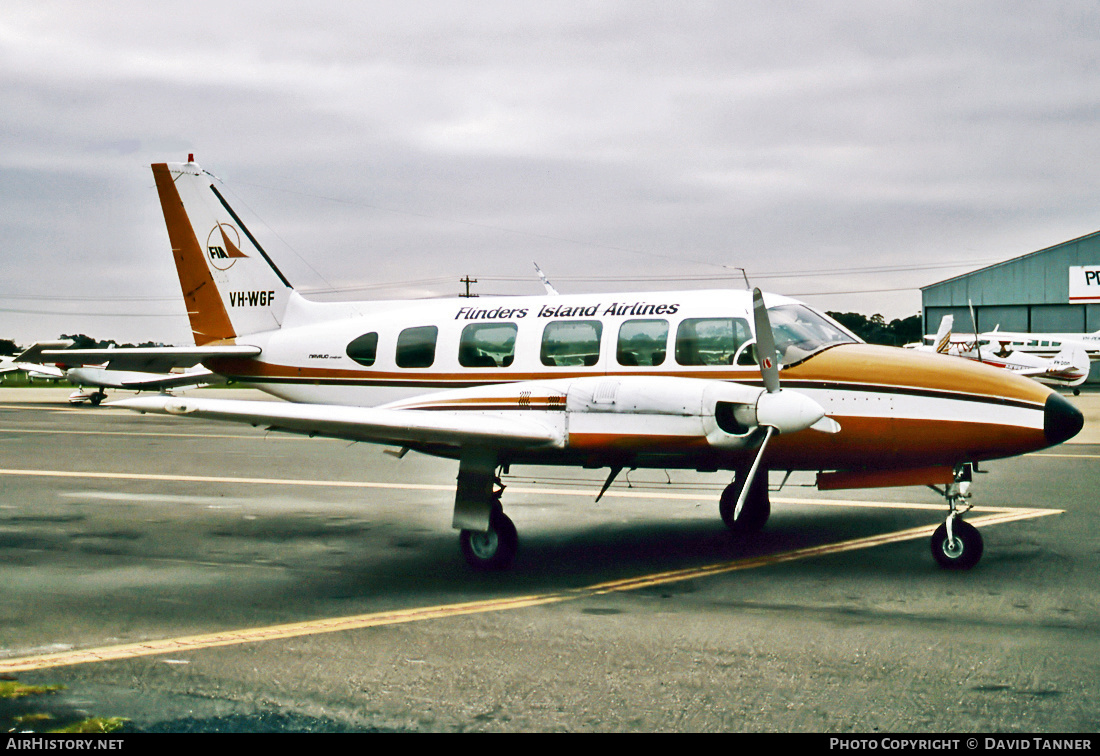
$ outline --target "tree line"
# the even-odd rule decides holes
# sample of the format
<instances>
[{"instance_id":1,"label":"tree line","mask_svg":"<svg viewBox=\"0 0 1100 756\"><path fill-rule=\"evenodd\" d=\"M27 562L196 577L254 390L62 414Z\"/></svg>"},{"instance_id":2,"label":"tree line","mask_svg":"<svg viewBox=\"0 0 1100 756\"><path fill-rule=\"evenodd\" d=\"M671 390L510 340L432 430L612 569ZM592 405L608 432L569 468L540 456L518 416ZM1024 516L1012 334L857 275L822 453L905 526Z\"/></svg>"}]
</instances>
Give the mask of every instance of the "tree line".
<instances>
[{"instance_id":1,"label":"tree line","mask_svg":"<svg viewBox=\"0 0 1100 756\"><path fill-rule=\"evenodd\" d=\"M827 312L828 315L868 343L895 346L903 346L908 343L921 342L924 336L922 318L920 314L901 319L895 319L887 322L881 314L875 314L869 317L858 313Z\"/></svg>"}]
</instances>

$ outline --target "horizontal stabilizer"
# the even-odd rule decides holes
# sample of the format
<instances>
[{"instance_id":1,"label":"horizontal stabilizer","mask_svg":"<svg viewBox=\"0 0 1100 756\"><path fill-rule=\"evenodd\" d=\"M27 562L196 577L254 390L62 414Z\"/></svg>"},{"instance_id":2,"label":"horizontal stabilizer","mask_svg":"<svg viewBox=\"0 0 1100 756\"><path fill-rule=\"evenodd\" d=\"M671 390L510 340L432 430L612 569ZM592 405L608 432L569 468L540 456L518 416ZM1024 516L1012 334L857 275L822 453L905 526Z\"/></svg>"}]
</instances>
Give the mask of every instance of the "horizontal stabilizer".
<instances>
[{"instance_id":1,"label":"horizontal stabilizer","mask_svg":"<svg viewBox=\"0 0 1100 756\"><path fill-rule=\"evenodd\" d=\"M243 345L199 347L164 347L60 350L47 350L42 352L44 361L62 363L69 366L106 364L109 370L130 370L154 373L166 373L175 368L189 368L211 358L246 358L258 356L261 351L260 347Z\"/></svg>"}]
</instances>

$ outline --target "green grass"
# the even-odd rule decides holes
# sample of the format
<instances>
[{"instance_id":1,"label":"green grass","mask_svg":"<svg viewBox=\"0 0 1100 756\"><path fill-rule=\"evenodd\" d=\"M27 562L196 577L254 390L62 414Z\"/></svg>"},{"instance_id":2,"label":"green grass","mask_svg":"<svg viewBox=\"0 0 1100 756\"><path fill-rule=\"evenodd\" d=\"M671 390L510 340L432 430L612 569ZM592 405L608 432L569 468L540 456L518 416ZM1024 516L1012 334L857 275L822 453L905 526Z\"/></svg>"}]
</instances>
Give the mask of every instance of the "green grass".
<instances>
[{"instance_id":1,"label":"green grass","mask_svg":"<svg viewBox=\"0 0 1100 756\"><path fill-rule=\"evenodd\" d=\"M68 689L66 685L27 685L11 679L0 679L0 731L9 731L78 734L110 733L122 729L129 720L121 717L87 717L76 719L63 701L59 705L49 699L52 695ZM12 709L5 717L4 708ZM50 712L51 707L56 713Z\"/></svg>"}]
</instances>

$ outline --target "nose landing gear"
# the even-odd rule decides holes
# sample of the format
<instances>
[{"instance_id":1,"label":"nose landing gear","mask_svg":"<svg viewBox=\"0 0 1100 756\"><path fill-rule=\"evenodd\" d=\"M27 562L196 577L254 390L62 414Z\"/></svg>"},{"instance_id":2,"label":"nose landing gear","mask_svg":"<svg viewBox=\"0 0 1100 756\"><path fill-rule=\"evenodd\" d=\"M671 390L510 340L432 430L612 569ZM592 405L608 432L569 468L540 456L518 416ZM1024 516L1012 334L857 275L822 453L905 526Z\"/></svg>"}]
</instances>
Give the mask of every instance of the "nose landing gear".
<instances>
[{"instance_id":1,"label":"nose landing gear","mask_svg":"<svg viewBox=\"0 0 1100 756\"><path fill-rule=\"evenodd\" d=\"M941 492L947 500L950 510L945 522L936 529L932 537L930 546L933 558L944 569L966 570L975 566L981 558L984 549L982 537L977 528L964 521L961 516L972 508L970 501L970 486L972 482L974 468L971 463L956 465L954 473L954 481Z\"/></svg>"}]
</instances>

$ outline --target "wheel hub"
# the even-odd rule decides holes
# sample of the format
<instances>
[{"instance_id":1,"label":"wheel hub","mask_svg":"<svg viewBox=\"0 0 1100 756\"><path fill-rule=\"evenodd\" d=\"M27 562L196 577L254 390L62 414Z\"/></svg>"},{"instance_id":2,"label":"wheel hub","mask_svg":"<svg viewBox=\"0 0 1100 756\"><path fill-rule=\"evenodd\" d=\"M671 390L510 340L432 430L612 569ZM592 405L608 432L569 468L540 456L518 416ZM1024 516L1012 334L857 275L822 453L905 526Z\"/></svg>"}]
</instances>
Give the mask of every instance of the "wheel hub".
<instances>
[{"instance_id":1,"label":"wheel hub","mask_svg":"<svg viewBox=\"0 0 1100 756\"><path fill-rule=\"evenodd\" d=\"M953 539L945 539L942 545L943 554L952 559L957 559L964 553L964 545L962 539L957 537Z\"/></svg>"},{"instance_id":2,"label":"wheel hub","mask_svg":"<svg viewBox=\"0 0 1100 756\"><path fill-rule=\"evenodd\" d=\"M499 543L497 535L495 531L490 530L486 532L474 532L470 534L469 543L471 551L480 559L489 559L494 556L498 548Z\"/></svg>"}]
</instances>

